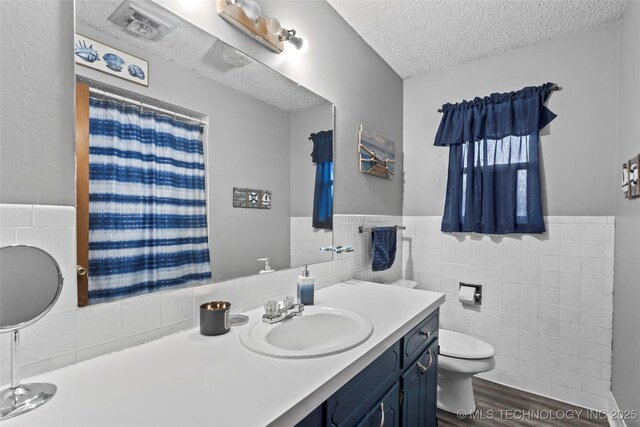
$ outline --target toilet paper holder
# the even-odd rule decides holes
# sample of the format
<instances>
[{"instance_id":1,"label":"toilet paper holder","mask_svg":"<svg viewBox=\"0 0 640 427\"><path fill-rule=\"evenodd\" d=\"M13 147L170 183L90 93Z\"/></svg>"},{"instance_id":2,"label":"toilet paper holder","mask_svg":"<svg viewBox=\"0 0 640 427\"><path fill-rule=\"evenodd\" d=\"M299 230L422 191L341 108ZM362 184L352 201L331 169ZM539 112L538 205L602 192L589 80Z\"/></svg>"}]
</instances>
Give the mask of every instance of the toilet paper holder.
<instances>
[{"instance_id":1,"label":"toilet paper holder","mask_svg":"<svg viewBox=\"0 0 640 427\"><path fill-rule=\"evenodd\" d=\"M459 284L459 301L465 304L481 305L482 299L482 285L465 283L461 282ZM473 295L472 300L462 298L464 288L473 288Z\"/></svg>"}]
</instances>

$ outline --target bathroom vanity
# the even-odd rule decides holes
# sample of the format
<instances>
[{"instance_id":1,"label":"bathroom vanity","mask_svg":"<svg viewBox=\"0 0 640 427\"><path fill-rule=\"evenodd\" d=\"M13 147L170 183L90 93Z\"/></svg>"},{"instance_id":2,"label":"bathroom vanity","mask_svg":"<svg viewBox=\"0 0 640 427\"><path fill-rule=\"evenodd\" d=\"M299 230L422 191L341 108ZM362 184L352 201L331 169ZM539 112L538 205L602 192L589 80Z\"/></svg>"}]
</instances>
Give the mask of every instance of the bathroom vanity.
<instances>
[{"instance_id":1,"label":"bathroom vanity","mask_svg":"<svg viewBox=\"0 0 640 427\"><path fill-rule=\"evenodd\" d=\"M339 426L436 426L437 409L438 309L436 310L357 375L296 426L302 427Z\"/></svg>"},{"instance_id":2,"label":"bathroom vanity","mask_svg":"<svg viewBox=\"0 0 640 427\"><path fill-rule=\"evenodd\" d=\"M369 339L351 350L329 356L304 359L286 359L264 356L248 350L240 342L240 329L261 321L262 308L246 312L250 319L249 325L233 328L228 334L212 337L201 336L197 328L41 375L31 380L56 383L59 391L50 402L34 411L3 422L3 426L111 426L115 425L158 426L195 425L236 426L314 426L381 425L384 417L384 426L411 425L432 425L435 420L437 361L438 308L444 301L444 294L357 281L347 281L316 291L316 305L353 311L371 319L373 332Z\"/></svg>"}]
</instances>

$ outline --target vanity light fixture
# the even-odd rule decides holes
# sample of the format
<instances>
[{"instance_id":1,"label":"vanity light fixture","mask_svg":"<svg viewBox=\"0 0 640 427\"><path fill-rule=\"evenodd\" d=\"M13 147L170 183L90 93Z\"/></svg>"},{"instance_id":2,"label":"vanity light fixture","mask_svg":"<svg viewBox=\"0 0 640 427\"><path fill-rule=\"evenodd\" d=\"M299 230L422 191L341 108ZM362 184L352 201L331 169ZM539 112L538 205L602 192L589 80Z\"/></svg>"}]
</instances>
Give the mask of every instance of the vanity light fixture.
<instances>
[{"instance_id":1,"label":"vanity light fixture","mask_svg":"<svg viewBox=\"0 0 640 427\"><path fill-rule=\"evenodd\" d=\"M280 41L287 41L293 45L297 50L306 51L307 46L306 40L296 35L297 33L295 29L288 30L282 27L279 21L275 18L266 18L266 22L268 31L272 34L277 35Z\"/></svg>"},{"instance_id":2,"label":"vanity light fixture","mask_svg":"<svg viewBox=\"0 0 640 427\"><path fill-rule=\"evenodd\" d=\"M247 17L248 18L254 21L258 20L261 15L261 10L259 6L255 1L249 0L228 0L228 3L232 3L241 8L244 12Z\"/></svg>"},{"instance_id":3,"label":"vanity light fixture","mask_svg":"<svg viewBox=\"0 0 640 427\"><path fill-rule=\"evenodd\" d=\"M283 28L278 20L274 18L269 18L262 15L258 4L252 0L217 0L217 8L219 16L274 52L279 53L284 52L284 42L289 42L299 50L304 51L307 43L300 37L296 35L296 30Z\"/></svg>"},{"instance_id":4,"label":"vanity light fixture","mask_svg":"<svg viewBox=\"0 0 640 427\"><path fill-rule=\"evenodd\" d=\"M308 45L305 39L296 35L296 30L286 30L287 33L284 39L290 43L299 51L303 53L308 49Z\"/></svg>"}]
</instances>

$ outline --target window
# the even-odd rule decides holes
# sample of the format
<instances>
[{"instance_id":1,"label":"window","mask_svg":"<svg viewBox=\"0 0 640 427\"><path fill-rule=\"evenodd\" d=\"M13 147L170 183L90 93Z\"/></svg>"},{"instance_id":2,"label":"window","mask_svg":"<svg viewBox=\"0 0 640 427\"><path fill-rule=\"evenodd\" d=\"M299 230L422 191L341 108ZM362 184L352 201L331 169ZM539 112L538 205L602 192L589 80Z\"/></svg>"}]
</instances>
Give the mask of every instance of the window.
<instances>
[{"instance_id":1,"label":"window","mask_svg":"<svg viewBox=\"0 0 640 427\"><path fill-rule=\"evenodd\" d=\"M521 233L543 233L545 229L542 211L539 169L539 129L547 125L556 116L543 105L552 87L551 83L542 86L505 94L495 94L469 102L443 105L443 117L434 145L449 146L449 166L446 198L441 231L450 232L474 232L490 234Z\"/></svg>"}]
</instances>

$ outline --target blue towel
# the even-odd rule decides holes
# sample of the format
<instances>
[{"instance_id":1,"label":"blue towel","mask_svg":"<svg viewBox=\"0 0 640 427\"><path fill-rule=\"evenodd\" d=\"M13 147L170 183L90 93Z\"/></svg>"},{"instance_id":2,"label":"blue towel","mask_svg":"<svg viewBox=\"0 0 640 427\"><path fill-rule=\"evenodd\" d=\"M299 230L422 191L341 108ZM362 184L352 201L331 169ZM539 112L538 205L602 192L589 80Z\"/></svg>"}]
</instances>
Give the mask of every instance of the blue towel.
<instances>
[{"instance_id":1,"label":"blue towel","mask_svg":"<svg viewBox=\"0 0 640 427\"><path fill-rule=\"evenodd\" d=\"M376 227L372 229L373 250L372 271L383 271L389 269L394 263L396 252L396 227Z\"/></svg>"}]
</instances>

